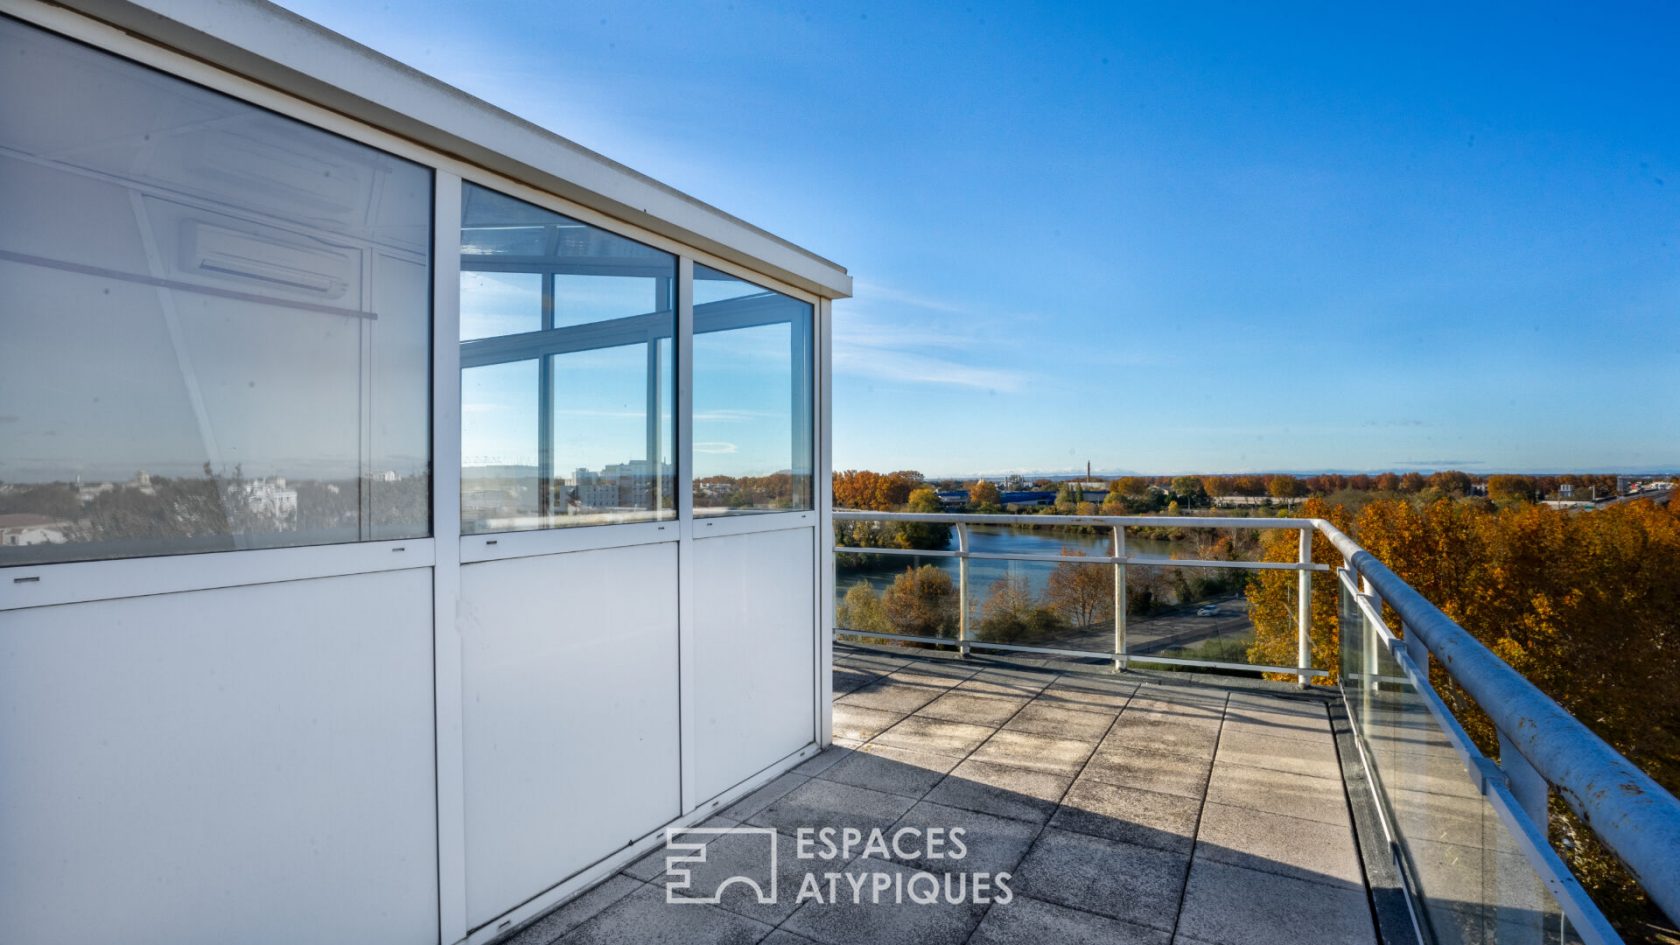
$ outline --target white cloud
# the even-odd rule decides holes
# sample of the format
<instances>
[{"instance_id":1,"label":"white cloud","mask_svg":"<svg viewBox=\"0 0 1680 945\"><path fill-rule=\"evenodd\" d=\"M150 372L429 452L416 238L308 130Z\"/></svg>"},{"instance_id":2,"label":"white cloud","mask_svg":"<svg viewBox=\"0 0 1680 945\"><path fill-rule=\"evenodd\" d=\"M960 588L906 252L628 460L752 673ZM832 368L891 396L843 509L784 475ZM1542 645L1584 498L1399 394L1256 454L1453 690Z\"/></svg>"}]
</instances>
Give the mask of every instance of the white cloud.
<instances>
[{"instance_id":1,"label":"white cloud","mask_svg":"<svg viewBox=\"0 0 1680 945\"><path fill-rule=\"evenodd\" d=\"M737 444L721 441L703 441L693 443L693 450L698 453L718 455L733 454L738 452Z\"/></svg>"}]
</instances>

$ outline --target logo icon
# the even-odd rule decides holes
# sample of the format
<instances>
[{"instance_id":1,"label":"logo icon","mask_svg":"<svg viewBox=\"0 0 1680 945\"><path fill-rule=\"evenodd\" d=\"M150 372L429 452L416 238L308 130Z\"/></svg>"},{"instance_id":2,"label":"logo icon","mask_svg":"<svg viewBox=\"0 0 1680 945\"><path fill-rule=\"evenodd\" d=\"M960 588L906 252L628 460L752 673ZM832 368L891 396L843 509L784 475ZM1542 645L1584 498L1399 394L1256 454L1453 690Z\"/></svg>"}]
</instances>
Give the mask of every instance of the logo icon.
<instances>
[{"instance_id":1,"label":"logo icon","mask_svg":"<svg viewBox=\"0 0 1680 945\"><path fill-rule=\"evenodd\" d=\"M737 884L751 890L759 904L777 903L777 864L776 833L772 828L748 827L667 827L666 832L666 903L718 904L727 888ZM719 862L726 857L730 865Z\"/></svg>"}]
</instances>

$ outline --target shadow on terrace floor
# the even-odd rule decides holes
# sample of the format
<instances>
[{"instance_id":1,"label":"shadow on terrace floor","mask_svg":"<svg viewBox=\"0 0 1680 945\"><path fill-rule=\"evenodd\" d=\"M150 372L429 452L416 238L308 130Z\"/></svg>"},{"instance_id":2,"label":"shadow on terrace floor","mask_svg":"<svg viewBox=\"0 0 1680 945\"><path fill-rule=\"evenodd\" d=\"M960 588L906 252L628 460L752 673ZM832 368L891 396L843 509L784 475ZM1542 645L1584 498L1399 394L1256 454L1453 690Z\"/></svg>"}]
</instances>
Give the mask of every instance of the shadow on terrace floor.
<instances>
[{"instance_id":1,"label":"shadow on terrace floor","mask_svg":"<svg viewBox=\"0 0 1680 945\"><path fill-rule=\"evenodd\" d=\"M835 645L834 746L713 817L706 825L770 828L773 832L712 838L690 888L708 891L729 876L767 874L768 844L776 843L777 902L765 903L741 883L728 887L717 904L667 903L664 848L518 932L518 945L647 945L658 942L860 945L1078 942L1229 945L1374 944L1371 912L1324 696L1249 683L1226 686L1164 674L1098 674ZM916 848L908 859L877 851L831 860L801 859L794 836L801 827L894 831L899 828L963 828L966 857L937 859ZM937 878L938 902L897 901L897 885L920 870ZM974 903L974 875L1009 873L1010 902ZM857 901L845 878L831 892L823 873L868 874ZM822 899L798 898L807 872L817 875ZM872 898L876 874L892 887Z\"/></svg>"}]
</instances>

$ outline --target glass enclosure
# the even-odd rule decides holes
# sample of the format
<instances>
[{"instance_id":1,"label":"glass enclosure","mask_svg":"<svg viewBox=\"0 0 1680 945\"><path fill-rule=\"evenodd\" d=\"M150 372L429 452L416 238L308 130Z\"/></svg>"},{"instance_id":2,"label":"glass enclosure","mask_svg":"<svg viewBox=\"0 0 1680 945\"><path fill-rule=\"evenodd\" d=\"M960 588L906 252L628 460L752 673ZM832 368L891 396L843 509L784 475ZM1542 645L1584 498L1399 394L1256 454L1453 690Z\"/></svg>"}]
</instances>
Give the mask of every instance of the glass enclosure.
<instances>
[{"instance_id":1,"label":"glass enclosure","mask_svg":"<svg viewBox=\"0 0 1680 945\"><path fill-rule=\"evenodd\" d=\"M1572 942L1580 940L1507 826L1468 769L1456 743L1468 744L1461 729L1451 733L1431 709L1435 695L1411 665L1403 665L1391 648L1387 628L1380 625L1368 604L1362 606L1347 570L1338 571L1341 638L1341 684L1382 810L1427 934L1437 945Z\"/></svg>"},{"instance_id":2,"label":"glass enclosure","mask_svg":"<svg viewBox=\"0 0 1680 945\"><path fill-rule=\"evenodd\" d=\"M675 256L478 186L464 185L461 249L462 533L495 532L673 518L674 390Z\"/></svg>"},{"instance_id":3,"label":"glass enclosure","mask_svg":"<svg viewBox=\"0 0 1680 945\"><path fill-rule=\"evenodd\" d=\"M415 537L429 534L430 298L431 171L421 166L0 16L0 88L39 90L38 94L0 94L0 565Z\"/></svg>"},{"instance_id":4,"label":"glass enclosure","mask_svg":"<svg viewBox=\"0 0 1680 945\"><path fill-rule=\"evenodd\" d=\"M694 266L694 341L693 492L696 515L812 509L813 419L813 305L698 264Z\"/></svg>"}]
</instances>

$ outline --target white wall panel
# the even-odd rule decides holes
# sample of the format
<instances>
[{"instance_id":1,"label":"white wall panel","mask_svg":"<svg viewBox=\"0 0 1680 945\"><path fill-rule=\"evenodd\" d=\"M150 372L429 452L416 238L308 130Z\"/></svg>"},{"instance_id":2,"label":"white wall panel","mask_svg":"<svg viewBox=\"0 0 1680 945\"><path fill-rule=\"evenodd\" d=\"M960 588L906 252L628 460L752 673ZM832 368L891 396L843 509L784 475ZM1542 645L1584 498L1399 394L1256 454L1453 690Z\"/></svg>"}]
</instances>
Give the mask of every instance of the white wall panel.
<instances>
[{"instance_id":1,"label":"white wall panel","mask_svg":"<svg viewBox=\"0 0 1680 945\"><path fill-rule=\"evenodd\" d=\"M424 943L437 940L430 570L418 569L0 612L0 939L18 942Z\"/></svg>"},{"instance_id":2,"label":"white wall panel","mask_svg":"<svg viewBox=\"0 0 1680 945\"><path fill-rule=\"evenodd\" d=\"M462 638L468 924L479 926L678 815L677 548L675 542L465 564L461 568L460 627Z\"/></svg>"},{"instance_id":3,"label":"white wall panel","mask_svg":"<svg viewBox=\"0 0 1680 945\"><path fill-rule=\"evenodd\" d=\"M813 741L815 728L814 661L816 657L814 535L810 527L703 539L694 541L695 581L694 675L685 683L693 688L695 778L698 799L713 796Z\"/></svg>"}]
</instances>

